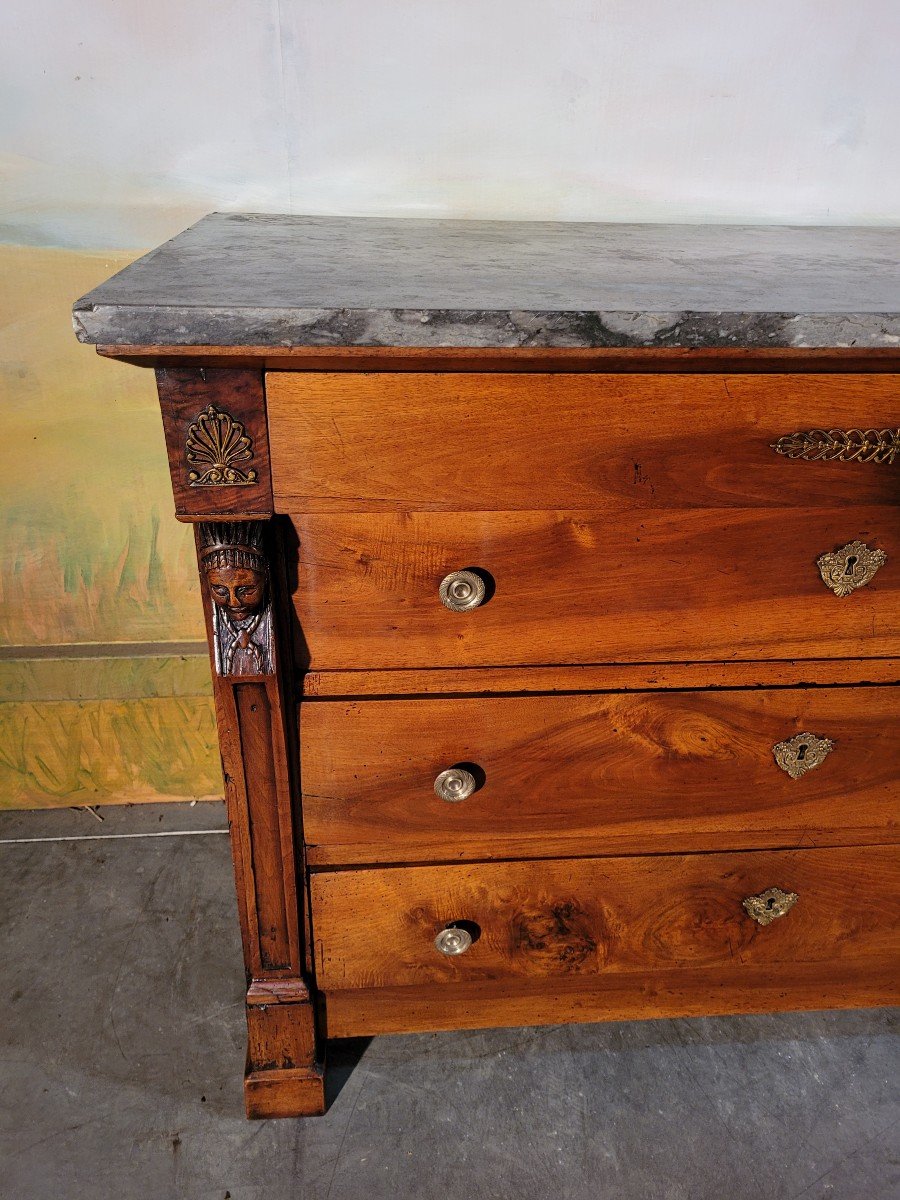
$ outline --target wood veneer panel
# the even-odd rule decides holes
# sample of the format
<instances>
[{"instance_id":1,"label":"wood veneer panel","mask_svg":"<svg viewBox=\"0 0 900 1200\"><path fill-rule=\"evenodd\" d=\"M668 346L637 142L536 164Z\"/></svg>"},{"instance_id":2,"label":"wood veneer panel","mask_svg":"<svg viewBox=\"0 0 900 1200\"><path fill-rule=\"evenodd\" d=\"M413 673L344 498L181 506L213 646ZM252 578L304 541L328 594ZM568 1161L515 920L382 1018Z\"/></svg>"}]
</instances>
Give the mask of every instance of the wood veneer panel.
<instances>
[{"instance_id":1,"label":"wood veneer panel","mask_svg":"<svg viewBox=\"0 0 900 1200\"><path fill-rule=\"evenodd\" d=\"M305 703L300 710L306 840L324 851L313 860L352 863L365 845L363 861L449 860L547 855L546 839L558 846L569 836L594 853L651 853L659 851L795 845L799 840L875 842L897 837L900 790L900 740L895 736L900 704L896 688L688 692ZM835 747L821 765L794 780L775 763L772 746L803 731L831 739ZM483 783L467 800L449 803L434 794L437 773L457 763L476 763Z\"/></svg>"},{"instance_id":2,"label":"wood veneer panel","mask_svg":"<svg viewBox=\"0 0 900 1200\"><path fill-rule=\"evenodd\" d=\"M314 872L310 880L318 986L326 991L448 983L646 976L647 972L708 971L714 978L737 979L744 969L766 970L775 984L781 969L819 966L823 982L833 973L897 965L900 882L897 847L873 846L732 854L560 860L460 865ZM741 902L776 886L800 898L786 915L763 927L747 915ZM435 950L434 937L450 923L471 921L481 932L467 953L452 958Z\"/></svg>"},{"instance_id":3,"label":"wood veneer panel","mask_svg":"<svg viewBox=\"0 0 900 1200\"><path fill-rule=\"evenodd\" d=\"M900 423L900 377L889 375L615 375L305 374L269 372L266 377L274 501L278 511L334 511L589 508L593 509L782 506L896 503L900 495L896 472L881 464L793 461L771 449L779 437L799 430L899 427Z\"/></svg>"},{"instance_id":4,"label":"wood veneer panel","mask_svg":"<svg viewBox=\"0 0 900 1200\"><path fill-rule=\"evenodd\" d=\"M900 659L878 659L852 660L828 659L757 662L610 664L553 667L368 670L311 671L302 676L300 685L305 698L348 698L370 696L430 695L575 692L580 691L626 691L671 688L723 688L775 686L900 683Z\"/></svg>"},{"instance_id":5,"label":"wood veneer panel","mask_svg":"<svg viewBox=\"0 0 900 1200\"><path fill-rule=\"evenodd\" d=\"M686 511L450 513L312 514L292 517L299 541L299 573L293 601L312 669L502 666L624 662L883 657L900 656L900 524L896 507L737 509ZM888 559L871 584L839 599L821 582L817 557L857 539L885 551ZM481 568L493 577L493 596L469 613L448 612L437 598L440 580L450 571L469 567Z\"/></svg>"},{"instance_id":6,"label":"wood veneer panel","mask_svg":"<svg viewBox=\"0 0 900 1200\"><path fill-rule=\"evenodd\" d=\"M853 965L824 972L820 964L782 964L777 971L735 965L716 971L660 971L639 975L530 981L457 983L406 987L389 987L328 993L326 1004L328 1037L338 1038L429 1031L791 1011L889 1006L900 1003L900 974L893 963L886 967L867 966L863 972Z\"/></svg>"}]
</instances>

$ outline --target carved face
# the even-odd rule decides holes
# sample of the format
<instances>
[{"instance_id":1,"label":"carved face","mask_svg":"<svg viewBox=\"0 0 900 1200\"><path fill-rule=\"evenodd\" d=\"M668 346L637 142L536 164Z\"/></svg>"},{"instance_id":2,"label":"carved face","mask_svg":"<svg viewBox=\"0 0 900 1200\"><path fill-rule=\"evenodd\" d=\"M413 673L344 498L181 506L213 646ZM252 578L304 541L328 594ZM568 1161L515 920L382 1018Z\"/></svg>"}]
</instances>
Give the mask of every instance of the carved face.
<instances>
[{"instance_id":1,"label":"carved face","mask_svg":"<svg viewBox=\"0 0 900 1200\"><path fill-rule=\"evenodd\" d=\"M215 603L226 610L232 620L243 621L262 607L265 595L265 573L244 567L225 566L209 569L208 576L210 590Z\"/></svg>"}]
</instances>

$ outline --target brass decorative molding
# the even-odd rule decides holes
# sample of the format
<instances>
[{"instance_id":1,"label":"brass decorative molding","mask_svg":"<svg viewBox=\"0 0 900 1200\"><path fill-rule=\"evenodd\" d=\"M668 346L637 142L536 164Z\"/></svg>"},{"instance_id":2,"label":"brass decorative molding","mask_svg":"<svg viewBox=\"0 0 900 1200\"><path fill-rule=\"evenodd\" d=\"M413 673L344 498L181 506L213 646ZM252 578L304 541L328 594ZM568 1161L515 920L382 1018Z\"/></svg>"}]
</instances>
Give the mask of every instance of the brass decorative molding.
<instances>
[{"instance_id":1,"label":"brass decorative molding","mask_svg":"<svg viewBox=\"0 0 900 1200\"><path fill-rule=\"evenodd\" d=\"M816 429L784 435L770 446L775 452L788 458L816 461L865 462L892 464L900 453L900 429L854 429L845 430L830 430Z\"/></svg>"},{"instance_id":2,"label":"brass decorative molding","mask_svg":"<svg viewBox=\"0 0 900 1200\"><path fill-rule=\"evenodd\" d=\"M780 742L773 747L772 751L777 765L793 779L797 779L820 765L834 748L834 742L827 738L823 738L808 732L802 732L788 740Z\"/></svg>"},{"instance_id":3,"label":"brass decorative molding","mask_svg":"<svg viewBox=\"0 0 900 1200\"><path fill-rule=\"evenodd\" d=\"M264 524L260 521L200 523L200 560L207 579L211 598L215 665L217 674L223 677L270 675L274 673L273 630L268 562L264 542Z\"/></svg>"},{"instance_id":4,"label":"brass decorative molding","mask_svg":"<svg viewBox=\"0 0 900 1200\"><path fill-rule=\"evenodd\" d=\"M745 898L742 903L747 914L760 925L765 926L782 917L792 909L799 899L798 893L786 892L777 887L772 887L758 895Z\"/></svg>"},{"instance_id":5,"label":"brass decorative molding","mask_svg":"<svg viewBox=\"0 0 900 1200\"><path fill-rule=\"evenodd\" d=\"M887 559L886 553L880 549L873 550L860 540L855 540L834 552L826 553L818 558L817 563L823 582L839 597L844 597L869 583Z\"/></svg>"},{"instance_id":6,"label":"brass decorative molding","mask_svg":"<svg viewBox=\"0 0 900 1200\"><path fill-rule=\"evenodd\" d=\"M236 464L250 462L253 457L252 439L246 434L244 425L227 412L210 404L189 427L186 442L186 459L191 468L188 476L191 487L233 486L250 486L258 483L256 469L241 470Z\"/></svg>"}]
</instances>

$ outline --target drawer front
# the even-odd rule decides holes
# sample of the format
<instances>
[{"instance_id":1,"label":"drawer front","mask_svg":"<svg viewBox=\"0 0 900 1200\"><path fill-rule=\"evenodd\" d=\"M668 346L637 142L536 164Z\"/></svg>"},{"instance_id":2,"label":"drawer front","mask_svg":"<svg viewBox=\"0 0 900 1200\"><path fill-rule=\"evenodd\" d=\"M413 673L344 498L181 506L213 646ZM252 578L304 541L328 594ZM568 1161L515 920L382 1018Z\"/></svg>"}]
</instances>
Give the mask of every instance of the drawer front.
<instances>
[{"instance_id":1,"label":"drawer front","mask_svg":"<svg viewBox=\"0 0 900 1200\"><path fill-rule=\"evenodd\" d=\"M299 541L299 571L294 603L313 668L478 666L896 656L900 654L900 526L897 507L828 509L748 509L679 511L635 510L612 514L581 512L310 514L293 517ZM882 562L870 583L840 597L823 582L817 560L859 540ZM482 571L488 587L482 604L468 612L451 611L440 602L440 584L450 573L472 568Z\"/></svg>"},{"instance_id":2,"label":"drawer front","mask_svg":"<svg viewBox=\"0 0 900 1200\"><path fill-rule=\"evenodd\" d=\"M900 422L900 377L888 375L382 374L268 373L266 388L276 511L376 511L380 509L486 509L588 508L619 511L629 507L725 507L847 505L889 503L898 497L894 470L884 464L839 461L861 450L860 438L826 440L805 453L838 456L831 461L794 460L772 449L786 435L811 431L896 430ZM873 443L856 457L890 457L890 440L880 449Z\"/></svg>"},{"instance_id":3,"label":"drawer front","mask_svg":"<svg viewBox=\"0 0 900 1200\"><path fill-rule=\"evenodd\" d=\"M897 963L897 921L900 914L898 851L892 847L853 847L784 852L567 860L314 872L311 882L318 987L329 990L483 981L623 977L682 971L737 974L760 969L776 978L780 967L816 969L880 968ZM454 925L476 939L464 953L450 954L438 950L435 939L450 947L443 930ZM745 910L744 900L769 924L762 924Z\"/></svg>"},{"instance_id":4,"label":"drawer front","mask_svg":"<svg viewBox=\"0 0 900 1200\"><path fill-rule=\"evenodd\" d=\"M900 740L896 735L900 690L889 687L664 692L306 703L300 707L305 835L313 862L422 861L538 856L570 849L585 854L728 849L796 844L798 840L883 841L896 836L900 779Z\"/></svg>"}]
</instances>

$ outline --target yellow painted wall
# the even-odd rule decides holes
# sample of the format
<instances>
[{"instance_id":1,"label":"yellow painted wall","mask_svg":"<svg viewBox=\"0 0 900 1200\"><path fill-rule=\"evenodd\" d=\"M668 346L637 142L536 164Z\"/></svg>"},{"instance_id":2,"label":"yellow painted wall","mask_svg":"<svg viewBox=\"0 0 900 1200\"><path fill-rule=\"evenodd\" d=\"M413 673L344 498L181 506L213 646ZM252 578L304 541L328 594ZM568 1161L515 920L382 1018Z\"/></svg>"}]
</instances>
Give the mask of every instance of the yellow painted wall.
<instances>
[{"instance_id":1,"label":"yellow painted wall","mask_svg":"<svg viewBox=\"0 0 900 1200\"><path fill-rule=\"evenodd\" d=\"M3 423L3 468L0 474L0 807L33 806L204 797L222 794L201 610L190 529L175 521L153 373L105 360L75 341L69 314L72 301L135 256L8 245L0 247L0 419Z\"/></svg>"}]
</instances>

